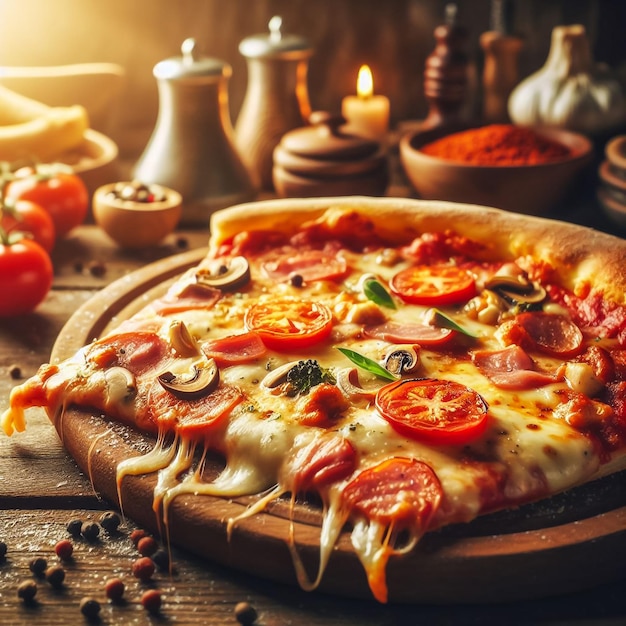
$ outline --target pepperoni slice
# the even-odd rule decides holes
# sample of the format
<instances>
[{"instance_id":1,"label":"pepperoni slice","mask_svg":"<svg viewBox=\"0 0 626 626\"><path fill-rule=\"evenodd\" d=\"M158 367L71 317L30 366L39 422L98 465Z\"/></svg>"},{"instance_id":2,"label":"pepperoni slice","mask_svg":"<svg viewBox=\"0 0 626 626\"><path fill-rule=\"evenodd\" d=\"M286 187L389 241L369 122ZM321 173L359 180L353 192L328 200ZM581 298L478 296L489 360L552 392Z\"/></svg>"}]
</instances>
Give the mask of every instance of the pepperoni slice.
<instances>
[{"instance_id":1,"label":"pepperoni slice","mask_svg":"<svg viewBox=\"0 0 626 626\"><path fill-rule=\"evenodd\" d=\"M89 348L86 357L87 361L91 362L102 368L117 366L124 367L137 376L158 366L167 355L168 349L167 342L155 332L143 331L116 334L97 341Z\"/></svg>"},{"instance_id":2,"label":"pepperoni slice","mask_svg":"<svg viewBox=\"0 0 626 626\"><path fill-rule=\"evenodd\" d=\"M568 358L581 352L583 341L583 334L579 327L570 320L564 316L539 312L530 312L517 315L515 322L522 327L536 348L549 355L564 358Z\"/></svg>"},{"instance_id":3,"label":"pepperoni slice","mask_svg":"<svg viewBox=\"0 0 626 626\"><path fill-rule=\"evenodd\" d=\"M488 416L486 403L479 394L470 388L453 381L432 379L407 379L394 382L380 388L376 397L376 407L384 418L400 433L409 437L443 445L462 445L481 435L486 429Z\"/></svg>"},{"instance_id":4,"label":"pepperoni slice","mask_svg":"<svg viewBox=\"0 0 626 626\"><path fill-rule=\"evenodd\" d=\"M310 282L322 280L335 280L344 277L348 268L345 258L334 253L321 250L308 250L301 252L291 253L263 262L261 266L266 276L276 281L286 281L297 275L305 282Z\"/></svg>"},{"instance_id":5,"label":"pepperoni slice","mask_svg":"<svg viewBox=\"0 0 626 626\"><path fill-rule=\"evenodd\" d=\"M468 271L455 265L420 265L412 266L395 274L390 281L390 287L392 291L406 302L433 306L458 304L470 300L476 293L474 276Z\"/></svg>"},{"instance_id":6,"label":"pepperoni slice","mask_svg":"<svg viewBox=\"0 0 626 626\"><path fill-rule=\"evenodd\" d=\"M442 487L435 473L427 464L412 458L393 457L361 472L347 484L342 493L342 500L348 508L359 512L369 519L385 524L394 524L396 529L409 527L417 530L420 534L425 531L439 507L442 497Z\"/></svg>"},{"instance_id":7,"label":"pepperoni slice","mask_svg":"<svg viewBox=\"0 0 626 626\"><path fill-rule=\"evenodd\" d=\"M315 489L318 490L323 487L339 481L347 477L354 471L356 464L356 452L350 441L340 436L332 435L315 439L305 446L296 450L288 460L285 466L285 481L294 493Z\"/></svg>"},{"instance_id":8,"label":"pepperoni slice","mask_svg":"<svg viewBox=\"0 0 626 626\"><path fill-rule=\"evenodd\" d=\"M154 423L160 423L168 428L194 440L201 440L211 435L223 422L237 405L244 400L244 396L238 388L230 385L222 385L210 394L194 400L186 400L180 399L168 392L155 382L151 387L149 401L146 407L149 419Z\"/></svg>"},{"instance_id":9,"label":"pepperoni slice","mask_svg":"<svg viewBox=\"0 0 626 626\"><path fill-rule=\"evenodd\" d=\"M202 345L202 350L207 357L215 359L217 365L221 367L253 361L260 358L265 354L267 350L260 337L257 332L248 332L216 339L208 341Z\"/></svg>"}]
</instances>

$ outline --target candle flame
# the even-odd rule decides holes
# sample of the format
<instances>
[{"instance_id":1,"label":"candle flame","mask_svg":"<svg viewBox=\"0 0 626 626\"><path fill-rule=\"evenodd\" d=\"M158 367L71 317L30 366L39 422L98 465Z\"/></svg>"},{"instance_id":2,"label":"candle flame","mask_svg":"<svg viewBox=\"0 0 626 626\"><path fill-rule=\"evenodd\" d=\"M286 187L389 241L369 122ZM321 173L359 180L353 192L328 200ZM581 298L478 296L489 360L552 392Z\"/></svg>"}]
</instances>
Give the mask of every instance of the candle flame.
<instances>
[{"instance_id":1,"label":"candle flame","mask_svg":"<svg viewBox=\"0 0 626 626\"><path fill-rule=\"evenodd\" d=\"M362 65L359 70L357 80L357 95L362 98L370 98L373 94L373 79L371 71L368 65Z\"/></svg>"}]
</instances>

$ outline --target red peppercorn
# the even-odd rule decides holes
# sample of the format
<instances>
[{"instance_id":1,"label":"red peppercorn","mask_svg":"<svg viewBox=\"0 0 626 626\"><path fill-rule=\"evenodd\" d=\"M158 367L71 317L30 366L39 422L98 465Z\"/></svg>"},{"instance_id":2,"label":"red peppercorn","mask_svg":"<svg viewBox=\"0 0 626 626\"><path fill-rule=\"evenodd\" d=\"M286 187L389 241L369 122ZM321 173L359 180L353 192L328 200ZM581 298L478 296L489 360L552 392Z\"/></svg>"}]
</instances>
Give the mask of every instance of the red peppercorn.
<instances>
[{"instance_id":1,"label":"red peppercorn","mask_svg":"<svg viewBox=\"0 0 626 626\"><path fill-rule=\"evenodd\" d=\"M108 580L105 585L105 591L107 598L114 602L120 602L125 592L125 586L122 580L118 578L113 578Z\"/></svg>"},{"instance_id":2,"label":"red peppercorn","mask_svg":"<svg viewBox=\"0 0 626 626\"><path fill-rule=\"evenodd\" d=\"M161 592L156 589L149 589L142 594L141 601L142 606L148 611L152 613L157 613L160 609L162 603L162 599Z\"/></svg>"},{"instance_id":3,"label":"red peppercorn","mask_svg":"<svg viewBox=\"0 0 626 626\"><path fill-rule=\"evenodd\" d=\"M154 573L155 569L155 565L153 561L148 557L141 557L132 563L132 574L137 578L143 581L147 581L151 578Z\"/></svg>"},{"instance_id":4,"label":"red peppercorn","mask_svg":"<svg viewBox=\"0 0 626 626\"><path fill-rule=\"evenodd\" d=\"M140 539L137 544L137 548L139 552L142 556L152 556L156 552L158 548L158 544L155 539L149 536L145 536Z\"/></svg>"},{"instance_id":5,"label":"red peppercorn","mask_svg":"<svg viewBox=\"0 0 626 626\"><path fill-rule=\"evenodd\" d=\"M142 529L136 529L131 532L130 537L131 540L136 547L142 538L147 536L147 533Z\"/></svg>"},{"instance_id":6,"label":"red peppercorn","mask_svg":"<svg viewBox=\"0 0 626 626\"><path fill-rule=\"evenodd\" d=\"M68 561L71 560L73 552L73 545L71 541L66 539L58 541L55 547L55 552L60 559L64 561Z\"/></svg>"}]
</instances>

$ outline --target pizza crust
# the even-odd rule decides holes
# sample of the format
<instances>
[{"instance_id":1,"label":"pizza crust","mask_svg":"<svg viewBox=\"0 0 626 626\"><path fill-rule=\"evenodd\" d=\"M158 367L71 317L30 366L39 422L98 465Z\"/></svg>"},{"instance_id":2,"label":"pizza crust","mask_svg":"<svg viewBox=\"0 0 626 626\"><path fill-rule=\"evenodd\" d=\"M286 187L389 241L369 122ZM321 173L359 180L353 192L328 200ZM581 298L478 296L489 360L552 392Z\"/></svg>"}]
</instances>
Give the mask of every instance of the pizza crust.
<instances>
[{"instance_id":1,"label":"pizza crust","mask_svg":"<svg viewBox=\"0 0 626 626\"><path fill-rule=\"evenodd\" d=\"M626 305L626 240L585 227L549 219L508 212L494 208L445 202L416 200L399 198L354 197L268 200L237 205L213 214L211 220L211 235L210 246L213 251L222 243L244 230L275 230L286 233L295 232L302 224L322 218L329 209L337 208L343 210L353 208L373 221L378 233L391 244L407 243L422 232L450 229L488 246L484 258L515 258L525 255L544 260L557 269L563 285L577 293L585 290L589 284L600 289L607 299Z\"/></svg>"}]
</instances>

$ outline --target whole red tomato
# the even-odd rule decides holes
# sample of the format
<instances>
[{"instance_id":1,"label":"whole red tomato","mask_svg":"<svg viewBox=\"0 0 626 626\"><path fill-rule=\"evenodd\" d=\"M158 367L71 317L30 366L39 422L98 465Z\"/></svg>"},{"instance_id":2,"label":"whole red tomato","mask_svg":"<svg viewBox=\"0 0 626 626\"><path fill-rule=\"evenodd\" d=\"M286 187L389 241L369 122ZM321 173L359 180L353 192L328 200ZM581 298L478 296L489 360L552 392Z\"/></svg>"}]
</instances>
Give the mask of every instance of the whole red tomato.
<instances>
[{"instance_id":1,"label":"whole red tomato","mask_svg":"<svg viewBox=\"0 0 626 626\"><path fill-rule=\"evenodd\" d=\"M86 186L79 176L72 173L51 168L45 171L39 170L30 173L16 172L16 176L7 186L5 196L10 201L29 200L43 207L50 215L54 223L57 237L62 237L75 227L82 223L86 217L89 203L89 196Z\"/></svg>"},{"instance_id":2,"label":"whole red tomato","mask_svg":"<svg viewBox=\"0 0 626 626\"><path fill-rule=\"evenodd\" d=\"M28 200L19 200L11 207L5 206L1 213L0 226L8 235L17 232L22 232L32 237L32 239L41 245L48 253L51 252L54 246L56 233L54 223L50 214L43 208L39 205Z\"/></svg>"},{"instance_id":3,"label":"whole red tomato","mask_svg":"<svg viewBox=\"0 0 626 626\"><path fill-rule=\"evenodd\" d=\"M48 253L37 243L29 239L23 239L14 243L0 243L0 316L7 317L26 313L32 311L45 297L51 288L53 276L53 267Z\"/></svg>"}]
</instances>

